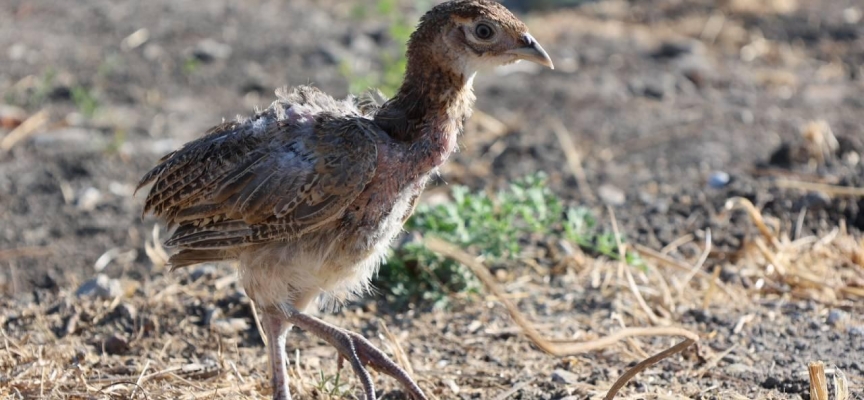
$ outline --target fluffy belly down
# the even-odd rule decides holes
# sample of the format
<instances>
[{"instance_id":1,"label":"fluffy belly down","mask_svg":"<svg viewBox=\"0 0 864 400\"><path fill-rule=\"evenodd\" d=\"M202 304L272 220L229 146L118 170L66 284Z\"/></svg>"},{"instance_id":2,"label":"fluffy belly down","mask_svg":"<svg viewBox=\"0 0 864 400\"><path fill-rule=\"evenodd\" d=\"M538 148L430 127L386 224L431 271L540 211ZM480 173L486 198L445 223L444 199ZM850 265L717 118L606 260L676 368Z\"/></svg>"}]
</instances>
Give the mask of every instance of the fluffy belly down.
<instances>
[{"instance_id":1,"label":"fluffy belly down","mask_svg":"<svg viewBox=\"0 0 864 400\"><path fill-rule=\"evenodd\" d=\"M251 251L244 251L238 255L240 280L248 295L261 307L289 303L302 312L317 297L322 308L335 307L346 301L371 291L371 279L385 260L392 242L401 230L406 215L412 206L418 188L411 185L396 196L391 207L381 207L391 211L380 217L377 224L352 230L338 230L339 234L329 231L298 243L293 241L269 243Z\"/></svg>"}]
</instances>

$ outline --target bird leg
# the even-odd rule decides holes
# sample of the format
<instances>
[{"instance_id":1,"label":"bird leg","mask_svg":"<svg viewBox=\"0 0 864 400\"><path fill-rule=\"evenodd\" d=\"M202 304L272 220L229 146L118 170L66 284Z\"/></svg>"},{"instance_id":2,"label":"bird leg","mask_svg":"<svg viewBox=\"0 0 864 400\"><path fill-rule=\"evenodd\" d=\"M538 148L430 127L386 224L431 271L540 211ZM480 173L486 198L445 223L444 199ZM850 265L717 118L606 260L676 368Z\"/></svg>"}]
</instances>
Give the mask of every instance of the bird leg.
<instances>
[{"instance_id":1,"label":"bird leg","mask_svg":"<svg viewBox=\"0 0 864 400\"><path fill-rule=\"evenodd\" d=\"M284 313L276 309L267 309L263 311L262 327L267 338L268 356L270 362L271 380L273 391L273 400L291 400L289 385L289 377L287 371L286 339L291 326Z\"/></svg>"},{"instance_id":2,"label":"bird leg","mask_svg":"<svg viewBox=\"0 0 864 400\"><path fill-rule=\"evenodd\" d=\"M399 366L385 354L360 335L329 324L319 319L298 311L287 313L287 321L321 338L336 348L340 355L350 362L353 370L360 380L363 386L365 395L367 400L376 400L374 385L371 378L364 366L369 365L379 371L396 379L405 389L414 400L426 400L427 398L419 387L406 371Z\"/></svg>"}]
</instances>

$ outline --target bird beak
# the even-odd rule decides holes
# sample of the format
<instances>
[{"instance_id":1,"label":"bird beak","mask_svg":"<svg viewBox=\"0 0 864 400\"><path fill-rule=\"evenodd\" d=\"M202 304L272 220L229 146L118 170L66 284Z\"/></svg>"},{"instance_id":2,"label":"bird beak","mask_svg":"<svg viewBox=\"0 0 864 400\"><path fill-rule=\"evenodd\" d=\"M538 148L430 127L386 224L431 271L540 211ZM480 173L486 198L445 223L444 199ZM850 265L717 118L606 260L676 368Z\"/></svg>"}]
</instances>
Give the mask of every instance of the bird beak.
<instances>
[{"instance_id":1,"label":"bird beak","mask_svg":"<svg viewBox=\"0 0 864 400\"><path fill-rule=\"evenodd\" d=\"M542 47L530 34L526 33L522 36L523 46L506 52L508 54L515 55L518 59L529 61L554 69L553 63L547 52Z\"/></svg>"}]
</instances>

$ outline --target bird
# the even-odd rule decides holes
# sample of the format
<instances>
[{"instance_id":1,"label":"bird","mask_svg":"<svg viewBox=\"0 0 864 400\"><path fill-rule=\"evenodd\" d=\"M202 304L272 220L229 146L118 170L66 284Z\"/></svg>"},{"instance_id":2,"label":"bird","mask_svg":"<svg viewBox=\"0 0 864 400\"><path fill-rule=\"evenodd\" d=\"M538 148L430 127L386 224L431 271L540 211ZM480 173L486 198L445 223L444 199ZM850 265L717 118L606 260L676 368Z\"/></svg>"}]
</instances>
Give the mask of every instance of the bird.
<instances>
[{"instance_id":1,"label":"bird","mask_svg":"<svg viewBox=\"0 0 864 400\"><path fill-rule=\"evenodd\" d=\"M266 338L273 400L291 400L285 347L291 328L298 327L333 345L358 377L366 400L377 399L367 366L397 380L412 399L423 400L427 397L409 374L363 336L327 323L306 311L316 298L322 304L338 304L369 292L371 283L391 244L415 208L426 183L453 152L475 102L473 83L476 72L524 60L554 69L550 56L528 31L527 26L502 5L491 0L452 0L436 5L422 16L408 41L403 83L390 100L373 91L339 100L312 86L276 89L276 99L265 110L216 125L199 138L164 156L140 181L136 191L151 184L143 209L164 220L173 233L164 245L177 250L168 260L172 269L203 263L234 261L238 267L238 280L259 311L261 328Z\"/></svg>"}]
</instances>

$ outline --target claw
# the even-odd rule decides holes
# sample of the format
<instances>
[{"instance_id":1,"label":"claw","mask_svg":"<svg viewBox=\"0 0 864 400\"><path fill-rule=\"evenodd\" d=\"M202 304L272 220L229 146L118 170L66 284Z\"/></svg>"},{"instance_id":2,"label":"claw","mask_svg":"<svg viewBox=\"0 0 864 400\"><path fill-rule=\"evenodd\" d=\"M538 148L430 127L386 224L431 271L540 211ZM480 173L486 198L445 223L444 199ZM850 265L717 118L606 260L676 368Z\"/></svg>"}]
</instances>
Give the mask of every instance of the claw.
<instances>
[{"instance_id":1,"label":"claw","mask_svg":"<svg viewBox=\"0 0 864 400\"><path fill-rule=\"evenodd\" d=\"M342 361L347 359L350 363L353 370L360 380L367 400L376 400L374 385L371 378L365 367L367 365L397 380L414 400L428 400L425 395L408 373L365 338L359 334L338 328L314 317L297 312L287 317L295 325L312 333L334 346L341 356L337 362L337 367L341 368Z\"/></svg>"}]
</instances>

